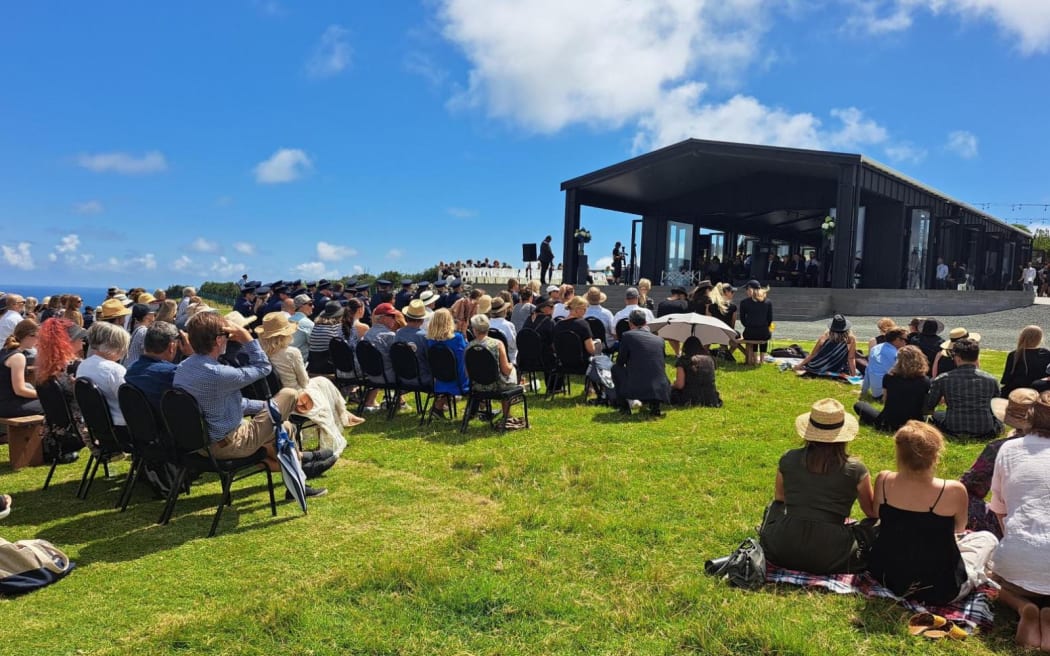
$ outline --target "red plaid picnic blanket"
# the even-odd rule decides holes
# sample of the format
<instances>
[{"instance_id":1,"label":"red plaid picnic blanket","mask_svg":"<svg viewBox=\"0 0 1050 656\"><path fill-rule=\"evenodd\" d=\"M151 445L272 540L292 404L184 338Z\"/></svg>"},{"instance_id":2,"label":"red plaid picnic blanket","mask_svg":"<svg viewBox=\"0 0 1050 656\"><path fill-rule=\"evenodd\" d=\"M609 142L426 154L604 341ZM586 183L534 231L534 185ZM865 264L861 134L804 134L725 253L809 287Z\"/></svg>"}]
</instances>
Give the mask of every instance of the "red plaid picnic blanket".
<instances>
[{"instance_id":1,"label":"red plaid picnic blanket","mask_svg":"<svg viewBox=\"0 0 1050 656\"><path fill-rule=\"evenodd\" d=\"M991 603L998 595L998 590L989 584L981 585L961 601L953 604L942 606L925 605L921 603L899 597L866 573L820 575L782 568L767 563L766 583L779 583L807 587L814 587L840 594L861 594L867 597L878 597L890 599L914 613L927 612L937 614L957 623L962 623L972 628L980 627L984 629L990 628L994 620Z\"/></svg>"}]
</instances>

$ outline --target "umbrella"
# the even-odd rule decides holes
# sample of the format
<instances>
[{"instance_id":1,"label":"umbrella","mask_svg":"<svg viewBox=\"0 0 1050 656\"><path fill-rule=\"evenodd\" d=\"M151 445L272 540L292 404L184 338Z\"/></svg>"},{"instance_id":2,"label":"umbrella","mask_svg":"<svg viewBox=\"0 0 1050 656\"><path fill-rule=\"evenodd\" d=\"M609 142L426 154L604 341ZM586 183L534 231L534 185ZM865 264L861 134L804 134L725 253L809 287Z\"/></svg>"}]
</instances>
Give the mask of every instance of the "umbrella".
<instances>
[{"instance_id":1,"label":"umbrella","mask_svg":"<svg viewBox=\"0 0 1050 656\"><path fill-rule=\"evenodd\" d=\"M736 331L719 319L695 313L677 313L662 316L649 323L648 326L652 332L667 340L684 341L691 336L695 336L702 344L728 344L730 340L737 337Z\"/></svg>"},{"instance_id":2,"label":"umbrella","mask_svg":"<svg viewBox=\"0 0 1050 656\"><path fill-rule=\"evenodd\" d=\"M283 424L281 415L274 402L270 399L268 406L271 418L275 428L277 458L281 468L282 478L288 490L299 505L305 514L307 510L305 474L303 470L299 456L293 442Z\"/></svg>"}]
</instances>

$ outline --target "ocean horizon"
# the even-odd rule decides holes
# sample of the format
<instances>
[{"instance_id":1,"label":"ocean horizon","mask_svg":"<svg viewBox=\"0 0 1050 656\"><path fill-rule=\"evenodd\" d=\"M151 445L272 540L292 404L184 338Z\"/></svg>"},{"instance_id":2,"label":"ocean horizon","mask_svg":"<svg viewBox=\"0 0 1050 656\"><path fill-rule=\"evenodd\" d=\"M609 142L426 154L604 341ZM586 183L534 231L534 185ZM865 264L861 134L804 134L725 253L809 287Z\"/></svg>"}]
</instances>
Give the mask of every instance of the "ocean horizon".
<instances>
[{"instance_id":1,"label":"ocean horizon","mask_svg":"<svg viewBox=\"0 0 1050 656\"><path fill-rule=\"evenodd\" d=\"M0 290L6 293L14 292L25 297L35 297L38 302L42 302L44 297L65 294L78 294L82 299L84 305L96 307L106 299L109 287L82 287L62 285L32 285L0 283Z\"/></svg>"}]
</instances>

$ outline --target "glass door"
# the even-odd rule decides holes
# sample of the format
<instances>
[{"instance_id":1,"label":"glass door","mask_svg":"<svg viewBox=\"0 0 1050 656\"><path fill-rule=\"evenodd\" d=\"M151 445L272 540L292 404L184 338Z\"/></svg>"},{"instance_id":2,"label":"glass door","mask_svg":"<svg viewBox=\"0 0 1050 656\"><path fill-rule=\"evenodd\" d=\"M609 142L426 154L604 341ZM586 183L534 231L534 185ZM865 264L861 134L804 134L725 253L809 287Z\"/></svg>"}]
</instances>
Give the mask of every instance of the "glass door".
<instances>
[{"instance_id":1,"label":"glass door","mask_svg":"<svg viewBox=\"0 0 1050 656\"><path fill-rule=\"evenodd\" d=\"M689 272L692 268L692 225L674 221L668 221L667 259L665 268L666 274Z\"/></svg>"},{"instance_id":2,"label":"glass door","mask_svg":"<svg viewBox=\"0 0 1050 656\"><path fill-rule=\"evenodd\" d=\"M905 289L926 289L926 265L927 261L930 224L930 212L925 209L912 209L910 218L909 231L905 257L906 273L906 280Z\"/></svg>"}]
</instances>

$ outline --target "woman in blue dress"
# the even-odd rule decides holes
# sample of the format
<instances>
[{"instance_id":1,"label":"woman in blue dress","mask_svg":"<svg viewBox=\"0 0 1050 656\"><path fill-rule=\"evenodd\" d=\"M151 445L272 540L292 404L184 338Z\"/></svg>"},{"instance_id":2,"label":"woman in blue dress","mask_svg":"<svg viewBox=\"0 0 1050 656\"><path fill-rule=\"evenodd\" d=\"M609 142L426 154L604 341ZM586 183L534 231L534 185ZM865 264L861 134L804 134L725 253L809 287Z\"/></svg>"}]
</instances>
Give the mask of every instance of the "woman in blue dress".
<instances>
[{"instance_id":1,"label":"woman in blue dress","mask_svg":"<svg viewBox=\"0 0 1050 656\"><path fill-rule=\"evenodd\" d=\"M465 360L466 340L462 334L455 331L455 324L451 312L446 308L441 308L432 315L427 330L427 339L428 349L432 351L436 347L443 347L449 349L456 359L457 381L439 380L435 374L434 383L435 393L439 395L451 395L456 396L465 395L469 390L469 380L466 373ZM444 411L446 404L445 397L440 397L435 403L434 410L439 413Z\"/></svg>"}]
</instances>

